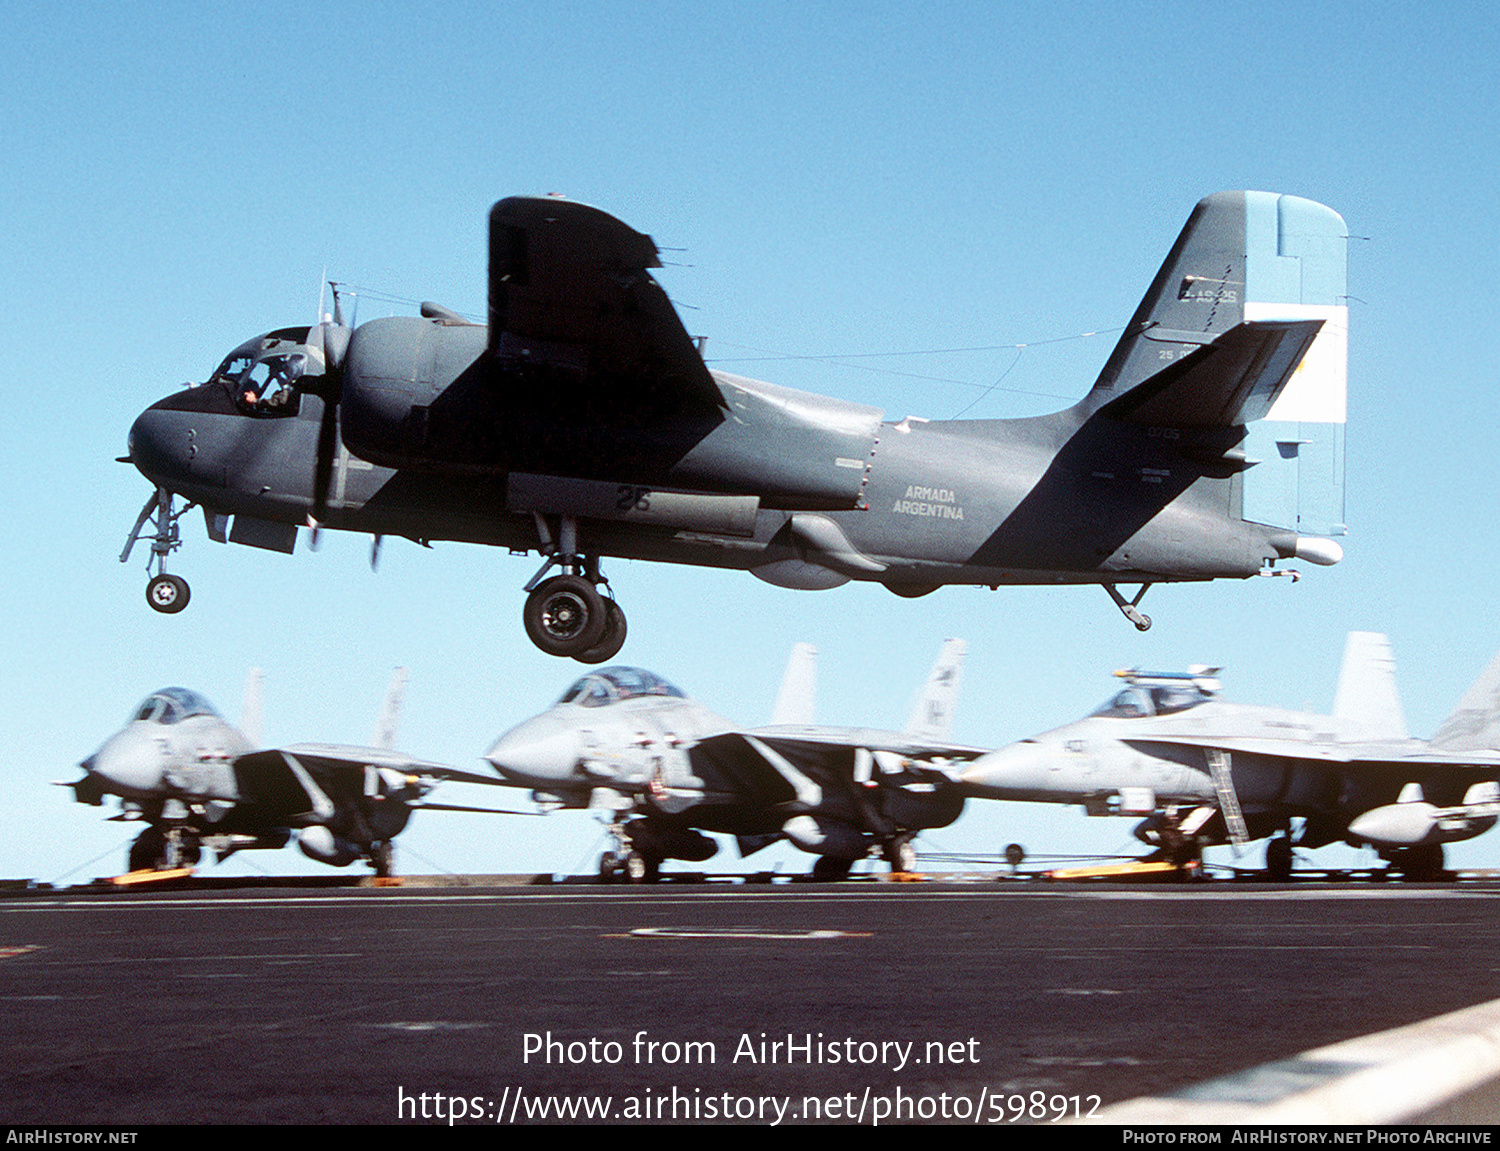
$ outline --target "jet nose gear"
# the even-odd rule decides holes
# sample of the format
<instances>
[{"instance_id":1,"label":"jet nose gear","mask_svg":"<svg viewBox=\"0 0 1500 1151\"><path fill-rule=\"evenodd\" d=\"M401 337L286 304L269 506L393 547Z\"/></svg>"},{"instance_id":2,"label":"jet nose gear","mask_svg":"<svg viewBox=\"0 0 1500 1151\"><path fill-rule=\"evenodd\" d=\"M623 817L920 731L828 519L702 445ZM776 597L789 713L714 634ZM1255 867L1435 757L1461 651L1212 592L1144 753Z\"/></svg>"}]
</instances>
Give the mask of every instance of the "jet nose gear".
<instances>
[{"instance_id":1,"label":"jet nose gear","mask_svg":"<svg viewBox=\"0 0 1500 1151\"><path fill-rule=\"evenodd\" d=\"M174 495L160 486L147 500L128 538L120 557L121 564L127 562L134 546L149 522L152 536L151 553L147 566L148 573L154 572L147 585L146 600L154 610L168 615L183 611L190 599L190 585L181 577L165 572L166 557L181 545L178 519L196 505L190 502L177 509Z\"/></svg>"}]
</instances>

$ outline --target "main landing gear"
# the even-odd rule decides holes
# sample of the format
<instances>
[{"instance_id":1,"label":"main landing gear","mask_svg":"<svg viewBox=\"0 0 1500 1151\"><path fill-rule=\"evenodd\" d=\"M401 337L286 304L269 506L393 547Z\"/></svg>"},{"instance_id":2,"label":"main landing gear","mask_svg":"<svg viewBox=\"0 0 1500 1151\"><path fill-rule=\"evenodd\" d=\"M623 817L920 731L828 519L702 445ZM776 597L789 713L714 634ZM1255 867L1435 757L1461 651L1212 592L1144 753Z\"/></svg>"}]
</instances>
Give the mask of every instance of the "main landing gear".
<instances>
[{"instance_id":1,"label":"main landing gear","mask_svg":"<svg viewBox=\"0 0 1500 1151\"><path fill-rule=\"evenodd\" d=\"M181 544L178 519L195 505L189 502L176 509L173 493L159 487L146 502L128 538L120 557L122 563L126 562L149 520L152 531L151 555L147 565L148 573L155 572L149 580L146 591L146 601L154 610L166 614L175 614L187 607L190 597L190 589L186 580L179 576L168 574L165 570L166 557Z\"/></svg>"},{"instance_id":2,"label":"main landing gear","mask_svg":"<svg viewBox=\"0 0 1500 1151\"><path fill-rule=\"evenodd\" d=\"M626 616L612 597L606 599L599 589L609 592L608 581L600 574L597 557L583 555L578 549L576 523L571 517L562 517L556 537L543 516L535 516L543 553L547 557L542 567L524 587L528 595L522 615L527 634L539 649L553 656L570 657L587 664L602 663L614 657L623 647L627 633ZM562 574L543 579L554 566L562 568Z\"/></svg>"},{"instance_id":3,"label":"main landing gear","mask_svg":"<svg viewBox=\"0 0 1500 1151\"><path fill-rule=\"evenodd\" d=\"M1150 617L1139 611L1138 606L1152 583L1143 583L1134 598L1127 602L1115 584L1103 584L1105 589L1125 617L1133 623L1140 632L1148 631L1152 624Z\"/></svg>"},{"instance_id":4,"label":"main landing gear","mask_svg":"<svg viewBox=\"0 0 1500 1151\"><path fill-rule=\"evenodd\" d=\"M168 829L153 824L147 827L130 847L128 854L129 871L153 870L157 871L191 867L197 864L201 856L201 846L197 835L185 828L175 827Z\"/></svg>"}]
</instances>

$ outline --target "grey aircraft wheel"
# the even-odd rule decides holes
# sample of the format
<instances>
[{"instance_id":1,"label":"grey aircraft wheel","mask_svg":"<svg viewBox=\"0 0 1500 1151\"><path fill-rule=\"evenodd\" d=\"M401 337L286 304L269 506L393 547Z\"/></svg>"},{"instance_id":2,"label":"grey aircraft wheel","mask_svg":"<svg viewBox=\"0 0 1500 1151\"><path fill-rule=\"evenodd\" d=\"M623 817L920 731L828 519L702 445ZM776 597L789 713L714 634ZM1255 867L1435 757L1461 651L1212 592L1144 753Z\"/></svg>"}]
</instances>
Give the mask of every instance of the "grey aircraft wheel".
<instances>
[{"instance_id":1,"label":"grey aircraft wheel","mask_svg":"<svg viewBox=\"0 0 1500 1151\"><path fill-rule=\"evenodd\" d=\"M625 642L627 633L627 624L623 611L613 599L604 600L606 622L603 638L593 647L574 657L577 661L587 664L597 664L606 662L618 654Z\"/></svg>"},{"instance_id":2,"label":"grey aircraft wheel","mask_svg":"<svg viewBox=\"0 0 1500 1151\"><path fill-rule=\"evenodd\" d=\"M159 613L172 614L182 611L188 604L190 597L190 589L186 581L180 577L168 574L161 574L151 580L146 590L146 598L149 605Z\"/></svg>"},{"instance_id":3,"label":"grey aircraft wheel","mask_svg":"<svg viewBox=\"0 0 1500 1151\"><path fill-rule=\"evenodd\" d=\"M600 859L598 867L599 880L603 883L611 883L615 881L617 871L621 868L621 862L614 852L604 852Z\"/></svg>"},{"instance_id":4,"label":"grey aircraft wheel","mask_svg":"<svg viewBox=\"0 0 1500 1151\"><path fill-rule=\"evenodd\" d=\"M589 581L578 576L564 575L551 578L535 589L527 599L523 614L525 628L533 643L546 654L562 657L578 656L599 644L604 635L607 624L605 601Z\"/></svg>"},{"instance_id":5,"label":"grey aircraft wheel","mask_svg":"<svg viewBox=\"0 0 1500 1151\"><path fill-rule=\"evenodd\" d=\"M660 862L637 851L632 851L624 858L621 868L627 881L632 884L656 883L659 879Z\"/></svg>"},{"instance_id":6,"label":"grey aircraft wheel","mask_svg":"<svg viewBox=\"0 0 1500 1151\"><path fill-rule=\"evenodd\" d=\"M394 846L388 839L371 845L370 860L376 876L382 878L390 877L393 873L394 859Z\"/></svg>"},{"instance_id":7,"label":"grey aircraft wheel","mask_svg":"<svg viewBox=\"0 0 1500 1151\"><path fill-rule=\"evenodd\" d=\"M911 873L915 871L917 866L917 858L914 846L909 840L888 845L884 853L885 859L893 873Z\"/></svg>"}]
</instances>

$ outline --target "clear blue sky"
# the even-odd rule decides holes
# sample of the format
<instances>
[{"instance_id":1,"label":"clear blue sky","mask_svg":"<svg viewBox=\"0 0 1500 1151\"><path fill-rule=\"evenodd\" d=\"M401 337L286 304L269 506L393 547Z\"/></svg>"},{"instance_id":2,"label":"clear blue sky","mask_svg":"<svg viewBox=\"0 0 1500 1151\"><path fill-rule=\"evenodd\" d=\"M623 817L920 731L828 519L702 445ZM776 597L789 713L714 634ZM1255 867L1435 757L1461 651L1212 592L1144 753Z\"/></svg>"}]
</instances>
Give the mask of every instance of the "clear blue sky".
<instances>
[{"instance_id":1,"label":"clear blue sky","mask_svg":"<svg viewBox=\"0 0 1500 1151\"><path fill-rule=\"evenodd\" d=\"M332 533L319 552L285 556L211 544L194 517L173 567L193 583L193 605L177 618L146 609L142 555L116 562L148 485L118 457L133 416L254 333L314 319L320 275L483 315L486 211L502 195L557 191L607 209L671 249L661 279L715 362L742 373L934 418L955 415L1004 374L1015 352L876 360L909 376L785 357L1033 343L1123 325L1197 199L1228 187L1297 193L1339 210L1352 230L1347 560L1303 579L1154 588L1145 604L1157 626L1140 636L1097 589L946 590L914 603L867 585L814 594L774 589L746 575L615 561L607 569L631 621L623 660L656 669L725 716L764 723L788 649L802 639L822 650L818 715L826 722L896 726L944 637L963 636L972 648L956 736L995 746L1079 716L1109 694L1112 668L1218 663L1234 700L1329 709L1346 630L1390 633L1412 732L1429 735L1500 644L1494 447L1499 429L1495 314L1500 28L1491 7L1364 4L573 3L423 6L299 4L9 5L0 68L7 153L0 272L6 322L0 455L9 531L0 767L0 876L85 877L117 866L130 831L56 788L150 690L177 682L205 692L236 718L247 666L264 668L267 740L367 741L392 667L412 669L401 744L413 753L470 767L496 734L553 701L579 669L536 653L520 631L521 587L537 563L492 549L389 541L373 575L365 539ZM449 818L420 816L397 846L404 870L564 870L591 866L598 830L585 815L523 820ZM1086 821L1076 810L978 804L927 847L995 851L1014 839L1038 853L1121 845L1129 821ZM1082 395L1108 354L1112 335L1032 347L969 415L992 417L1051 411ZM300 871L314 866L293 852L245 857L228 866ZM1454 853L1466 863L1500 864L1500 835ZM400 309L365 301L360 319Z\"/></svg>"}]
</instances>

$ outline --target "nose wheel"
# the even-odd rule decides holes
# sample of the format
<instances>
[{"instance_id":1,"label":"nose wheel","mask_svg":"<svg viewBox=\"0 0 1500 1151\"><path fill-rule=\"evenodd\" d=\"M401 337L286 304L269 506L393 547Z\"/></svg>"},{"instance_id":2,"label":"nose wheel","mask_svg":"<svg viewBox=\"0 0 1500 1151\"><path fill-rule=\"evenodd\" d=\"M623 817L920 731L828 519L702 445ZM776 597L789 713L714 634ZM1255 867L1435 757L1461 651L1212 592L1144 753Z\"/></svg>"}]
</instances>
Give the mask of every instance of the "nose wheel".
<instances>
[{"instance_id":1,"label":"nose wheel","mask_svg":"<svg viewBox=\"0 0 1500 1151\"><path fill-rule=\"evenodd\" d=\"M146 598L149 605L156 611L167 614L174 614L183 610L188 604L190 597L190 589L188 583L179 576L164 573L151 579L146 590Z\"/></svg>"}]
</instances>

